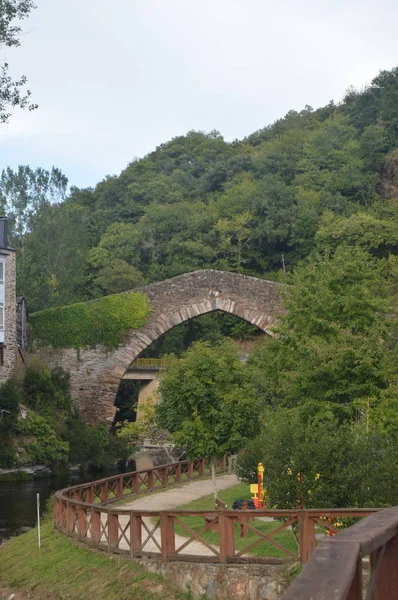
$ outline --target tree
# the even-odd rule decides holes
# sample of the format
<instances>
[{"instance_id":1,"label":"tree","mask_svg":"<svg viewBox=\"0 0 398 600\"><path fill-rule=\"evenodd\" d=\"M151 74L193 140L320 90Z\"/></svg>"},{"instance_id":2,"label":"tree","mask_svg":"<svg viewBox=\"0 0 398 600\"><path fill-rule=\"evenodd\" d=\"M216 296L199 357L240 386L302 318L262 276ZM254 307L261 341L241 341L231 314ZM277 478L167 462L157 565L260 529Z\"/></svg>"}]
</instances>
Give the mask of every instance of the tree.
<instances>
[{"instance_id":1,"label":"tree","mask_svg":"<svg viewBox=\"0 0 398 600\"><path fill-rule=\"evenodd\" d=\"M6 62L1 69L0 74L0 123L7 123L11 114L9 110L14 107L27 108L31 110L37 109L37 105L30 102L31 91L24 91L23 89L27 81L26 76L22 76L19 80L14 81L9 74L9 66ZM33 0L3 0L0 4L0 46L15 47L20 46L19 37L22 31L21 27L14 24L16 19L22 20L28 17L30 13L35 7Z\"/></svg>"},{"instance_id":2,"label":"tree","mask_svg":"<svg viewBox=\"0 0 398 600\"><path fill-rule=\"evenodd\" d=\"M186 449L188 457L192 459L204 456L210 458L214 495L217 499L217 491L215 474L217 458L221 458L226 452L234 453L243 448L247 439L253 437L259 430L258 403L246 375L245 365L240 362L237 347L228 340L212 347L209 343L199 342L190 347L180 359L173 359L168 370L162 376L160 386L162 400L156 409L160 426L169 431L175 444Z\"/></svg>"},{"instance_id":3,"label":"tree","mask_svg":"<svg viewBox=\"0 0 398 600\"><path fill-rule=\"evenodd\" d=\"M355 402L380 397L384 390L388 388L394 376L394 355L389 346L387 314L389 307L389 296L394 280L395 260L374 259L362 248L342 246L338 247L334 255L314 255L295 270L293 284L287 291L284 305L288 312L280 321L277 338L267 344L252 358L253 378L257 381L266 402L276 405L294 406L311 401L321 403L327 400L336 404L339 411L345 406L355 413Z\"/></svg>"},{"instance_id":4,"label":"tree","mask_svg":"<svg viewBox=\"0 0 398 600\"><path fill-rule=\"evenodd\" d=\"M220 235L220 253L224 255L232 268L238 272L242 270L243 254L244 247L248 242L252 233L252 229L251 225L253 220L253 214L247 211L236 215L232 219L221 218L216 225L216 229Z\"/></svg>"},{"instance_id":5,"label":"tree","mask_svg":"<svg viewBox=\"0 0 398 600\"><path fill-rule=\"evenodd\" d=\"M361 246L376 256L388 256L391 252L396 253L398 249L398 225L395 219L391 218L380 218L375 215L363 212L359 212L354 214L349 217L345 217L338 215L334 215L330 211L326 211L323 216L318 230L315 237L318 249L325 251L334 251L338 245L345 244L352 246Z\"/></svg>"},{"instance_id":6,"label":"tree","mask_svg":"<svg viewBox=\"0 0 398 600\"><path fill-rule=\"evenodd\" d=\"M267 490L270 507L280 509L295 509L299 506L307 508L337 508L392 505L396 503L398 466L396 439L383 435L378 427L374 427L368 433L363 423L339 423L327 405L316 412L311 412L305 407L291 409L281 408L266 413L260 436L249 442L238 464L238 475L249 484L256 480L256 466L260 460L264 466L264 485Z\"/></svg>"},{"instance_id":7,"label":"tree","mask_svg":"<svg viewBox=\"0 0 398 600\"><path fill-rule=\"evenodd\" d=\"M140 408L140 415L137 421L124 422L121 427L117 432L117 437L128 442L130 447L135 448L137 441L140 445L146 440L150 440L151 444L160 445L170 444L170 437L165 430L160 427L156 415L156 411L152 399L148 398Z\"/></svg>"}]
</instances>

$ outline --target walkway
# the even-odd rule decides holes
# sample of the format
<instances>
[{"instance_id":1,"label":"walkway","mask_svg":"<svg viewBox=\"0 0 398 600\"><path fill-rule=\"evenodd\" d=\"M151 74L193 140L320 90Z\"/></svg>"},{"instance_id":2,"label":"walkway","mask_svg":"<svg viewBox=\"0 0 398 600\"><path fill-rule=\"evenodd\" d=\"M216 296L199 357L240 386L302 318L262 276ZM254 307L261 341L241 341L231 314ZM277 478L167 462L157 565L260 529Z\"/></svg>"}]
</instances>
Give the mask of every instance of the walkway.
<instances>
[{"instance_id":1,"label":"walkway","mask_svg":"<svg viewBox=\"0 0 398 600\"><path fill-rule=\"evenodd\" d=\"M188 503L201 497L209 495L213 493L212 479L204 479L196 481L194 480L177 486L163 492L156 492L153 494L148 494L136 500L129 503L123 503L123 508L139 510L157 511L162 510L171 510ZM226 475L218 475L216 479L218 491L231 488L239 483L239 481L235 474L230 474Z\"/></svg>"},{"instance_id":2,"label":"walkway","mask_svg":"<svg viewBox=\"0 0 398 600\"><path fill-rule=\"evenodd\" d=\"M205 480L193 481L178 485L172 489L152 494L148 494L134 501L122 505L122 509L131 509L152 511L171 510L188 503L199 498L213 493L212 479L203 479ZM155 528L156 518L143 518L142 537L143 541L149 537L145 545L145 552L159 552L160 542L160 532L159 528ZM182 552L183 554L210 556L215 554L203 544L193 539ZM217 487L219 491L233 487L239 483L239 481L234 473L230 475L221 475L217 476ZM175 536L175 547L178 548L187 542L188 538L177 534ZM123 528L126 526L129 518L121 515L119 521ZM128 549L127 541L122 540L119 547ZM213 546L216 551L220 550L217 546Z\"/></svg>"}]
</instances>

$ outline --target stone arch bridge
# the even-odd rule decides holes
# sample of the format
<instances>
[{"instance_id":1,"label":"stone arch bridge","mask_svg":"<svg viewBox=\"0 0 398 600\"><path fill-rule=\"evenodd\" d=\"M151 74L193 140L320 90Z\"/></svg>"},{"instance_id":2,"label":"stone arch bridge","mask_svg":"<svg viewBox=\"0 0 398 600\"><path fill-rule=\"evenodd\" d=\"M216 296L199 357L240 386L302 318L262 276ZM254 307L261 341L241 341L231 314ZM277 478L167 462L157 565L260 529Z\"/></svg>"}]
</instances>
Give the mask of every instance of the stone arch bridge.
<instances>
[{"instance_id":1,"label":"stone arch bridge","mask_svg":"<svg viewBox=\"0 0 398 600\"><path fill-rule=\"evenodd\" d=\"M74 399L79 403L82 415L87 422L94 423L104 420L111 424L115 415L114 402L118 388L130 365L139 354L170 329L188 320L213 311L223 311L239 317L256 326L265 333L272 334L272 327L283 310L281 300L282 284L235 273L212 270L202 270L185 274L134 290L144 292L150 301L152 312L147 322L142 328L130 331L125 344L112 351L106 351L103 347L97 346L82 350L78 357L75 350L46 350L44 359L52 366L60 365L71 373L71 392Z\"/></svg>"}]
</instances>

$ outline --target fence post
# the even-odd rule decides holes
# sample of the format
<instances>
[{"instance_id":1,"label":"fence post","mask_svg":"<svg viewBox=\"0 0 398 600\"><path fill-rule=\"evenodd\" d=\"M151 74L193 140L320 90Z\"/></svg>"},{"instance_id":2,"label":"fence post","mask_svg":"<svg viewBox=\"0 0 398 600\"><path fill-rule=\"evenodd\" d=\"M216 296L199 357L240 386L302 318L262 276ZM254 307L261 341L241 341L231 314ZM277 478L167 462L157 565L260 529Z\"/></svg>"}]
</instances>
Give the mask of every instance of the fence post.
<instances>
[{"instance_id":1,"label":"fence post","mask_svg":"<svg viewBox=\"0 0 398 600\"><path fill-rule=\"evenodd\" d=\"M176 466L175 472L176 478L176 482L180 482L181 480L181 463L178 463Z\"/></svg>"},{"instance_id":2,"label":"fence post","mask_svg":"<svg viewBox=\"0 0 398 600\"><path fill-rule=\"evenodd\" d=\"M100 542L101 534L101 511L99 510L92 509L91 524L91 535L92 541L98 543Z\"/></svg>"},{"instance_id":3,"label":"fence post","mask_svg":"<svg viewBox=\"0 0 398 600\"><path fill-rule=\"evenodd\" d=\"M54 496L54 525L57 529L59 526L60 519L59 512L59 504L58 500L56 496Z\"/></svg>"},{"instance_id":4,"label":"fence post","mask_svg":"<svg viewBox=\"0 0 398 600\"><path fill-rule=\"evenodd\" d=\"M159 469L161 472L161 476L162 486L165 487L166 487L168 482L168 478L167 476L168 470L167 466L165 467L161 467L163 468Z\"/></svg>"},{"instance_id":5,"label":"fence post","mask_svg":"<svg viewBox=\"0 0 398 600\"><path fill-rule=\"evenodd\" d=\"M86 490L86 502L90 504L92 504L94 500L94 486L91 484Z\"/></svg>"},{"instance_id":6,"label":"fence post","mask_svg":"<svg viewBox=\"0 0 398 600\"><path fill-rule=\"evenodd\" d=\"M118 514L108 512L108 551L111 552L113 548L117 548L118 542Z\"/></svg>"},{"instance_id":7,"label":"fence post","mask_svg":"<svg viewBox=\"0 0 398 600\"><path fill-rule=\"evenodd\" d=\"M66 506L64 502L62 500L60 503L59 512L60 524L60 528L65 531L65 530L67 527L65 512L66 512Z\"/></svg>"},{"instance_id":8,"label":"fence post","mask_svg":"<svg viewBox=\"0 0 398 600\"><path fill-rule=\"evenodd\" d=\"M203 458L199 460L198 471L199 469L199 475L202 476L204 475L205 467L205 459Z\"/></svg>"},{"instance_id":9,"label":"fence post","mask_svg":"<svg viewBox=\"0 0 398 600\"><path fill-rule=\"evenodd\" d=\"M149 491L153 491L154 487L154 475L153 470L149 470L151 471L148 471L148 489Z\"/></svg>"},{"instance_id":10,"label":"fence post","mask_svg":"<svg viewBox=\"0 0 398 600\"><path fill-rule=\"evenodd\" d=\"M362 595L362 590L363 586L362 581L362 558L363 557L359 556L356 567L356 572L345 600L362 600L363 596ZM387 595L388 596L383 596L383 600L387 600L391 597ZM376 597L373 598L376 600Z\"/></svg>"},{"instance_id":11,"label":"fence post","mask_svg":"<svg viewBox=\"0 0 398 600\"><path fill-rule=\"evenodd\" d=\"M174 523L174 518L163 511L160 514L160 521L161 543L161 558L164 562L170 559L171 555L175 553L175 542Z\"/></svg>"},{"instance_id":12,"label":"fence post","mask_svg":"<svg viewBox=\"0 0 398 600\"><path fill-rule=\"evenodd\" d=\"M394 537L388 541L385 547L377 573L375 582L373 600L388 600L396 599L398 596L398 533ZM375 557L377 561L377 555L383 551L381 547L375 554ZM371 560L374 565L376 560Z\"/></svg>"},{"instance_id":13,"label":"fence post","mask_svg":"<svg viewBox=\"0 0 398 600\"><path fill-rule=\"evenodd\" d=\"M300 510L298 514L298 523L299 545L299 557L301 562L303 563L307 562L313 551L315 547L315 525L313 520L309 516L307 510Z\"/></svg>"},{"instance_id":14,"label":"fence post","mask_svg":"<svg viewBox=\"0 0 398 600\"><path fill-rule=\"evenodd\" d=\"M101 489L100 494L101 502L106 503L108 499L108 480L107 480L101 484Z\"/></svg>"},{"instance_id":15,"label":"fence post","mask_svg":"<svg viewBox=\"0 0 398 600\"><path fill-rule=\"evenodd\" d=\"M131 513L130 518L130 553L133 558L137 553L141 551L142 543L142 527L141 516Z\"/></svg>"},{"instance_id":16,"label":"fence post","mask_svg":"<svg viewBox=\"0 0 398 600\"><path fill-rule=\"evenodd\" d=\"M116 494L117 498L122 498L123 494L123 475L121 475L117 481L116 484Z\"/></svg>"},{"instance_id":17,"label":"fence post","mask_svg":"<svg viewBox=\"0 0 398 600\"><path fill-rule=\"evenodd\" d=\"M71 533L74 531L75 527L75 510L74 505L68 502L67 505L67 531Z\"/></svg>"},{"instance_id":18,"label":"fence post","mask_svg":"<svg viewBox=\"0 0 398 600\"><path fill-rule=\"evenodd\" d=\"M218 516L219 541L220 553L220 562L225 565L228 561L228 559L234 557L235 553L234 528L234 521L233 517L227 516L224 512L220 512Z\"/></svg>"},{"instance_id":19,"label":"fence post","mask_svg":"<svg viewBox=\"0 0 398 600\"><path fill-rule=\"evenodd\" d=\"M188 464L187 474L189 479L192 479L194 475L194 467L193 462L190 461Z\"/></svg>"},{"instance_id":20,"label":"fence post","mask_svg":"<svg viewBox=\"0 0 398 600\"><path fill-rule=\"evenodd\" d=\"M132 476L132 485L131 485L133 494L134 493L138 493L139 491L139 483L138 474L136 473L135 472Z\"/></svg>"},{"instance_id":21,"label":"fence post","mask_svg":"<svg viewBox=\"0 0 398 600\"><path fill-rule=\"evenodd\" d=\"M80 536L86 537L87 533L87 519L86 508L79 506L78 509L78 532Z\"/></svg>"}]
</instances>

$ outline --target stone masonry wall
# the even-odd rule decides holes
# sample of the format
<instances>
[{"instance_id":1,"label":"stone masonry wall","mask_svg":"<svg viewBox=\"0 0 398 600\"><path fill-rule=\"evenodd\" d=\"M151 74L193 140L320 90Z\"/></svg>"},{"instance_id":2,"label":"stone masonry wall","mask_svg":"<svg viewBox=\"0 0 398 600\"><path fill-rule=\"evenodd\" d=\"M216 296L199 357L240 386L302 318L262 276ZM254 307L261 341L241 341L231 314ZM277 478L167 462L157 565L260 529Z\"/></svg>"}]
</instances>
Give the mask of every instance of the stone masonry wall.
<instances>
[{"instance_id":1,"label":"stone masonry wall","mask_svg":"<svg viewBox=\"0 0 398 600\"><path fill-rule=\"evenodd\" d=\"M282 284L233 273L213 270L204 270L185 274L165 281L143 287L138 289L147 295L151 305L152 313L146 325L138 330L131 330L128 335L126 344L111 352L107 352L100 346L81 351L79 357L75 350L54 351L51 347L39 353L51 366L60 365L71 373L71 394L79 404L84 418L92 424L104 420L111 424L115 416L114 401L121 379L130 363L146 348L163 334L175 326L194 317L217 310L233 314L257 326L261 330L272 335L272 328L283 311L281 300Z\"/></svg>"},{"instance_id":2,"label":"stone masonry wall","mask_svg":"<svg viewBox=\"0 0 398 600\"><path fill-rule=\"evenodd\" d=\"M17 352L16 327L16 253L11 250L5 250L1 249L1 255L6 255L5 268L5 316L4 357L4 364L0 366L0 382L6 381L13 373Z\"/></svg>"},{"instance_id":3,"label":"stone masonry wall","mask_svg":"<svg viewBox=\"0 0 398 600\"><path fill-rule=\"evenodd\" d=\"M165 579L170 581L186 592L190 590L194 600L205 598L209 600L280 600L287 589L287 573L288 567L284 565L256 565L252 564L232 565L221 565L204 563L162 562L157 560L146 559L139 561L151 572L162 574Z\"/></svg>"}]
</instances>

